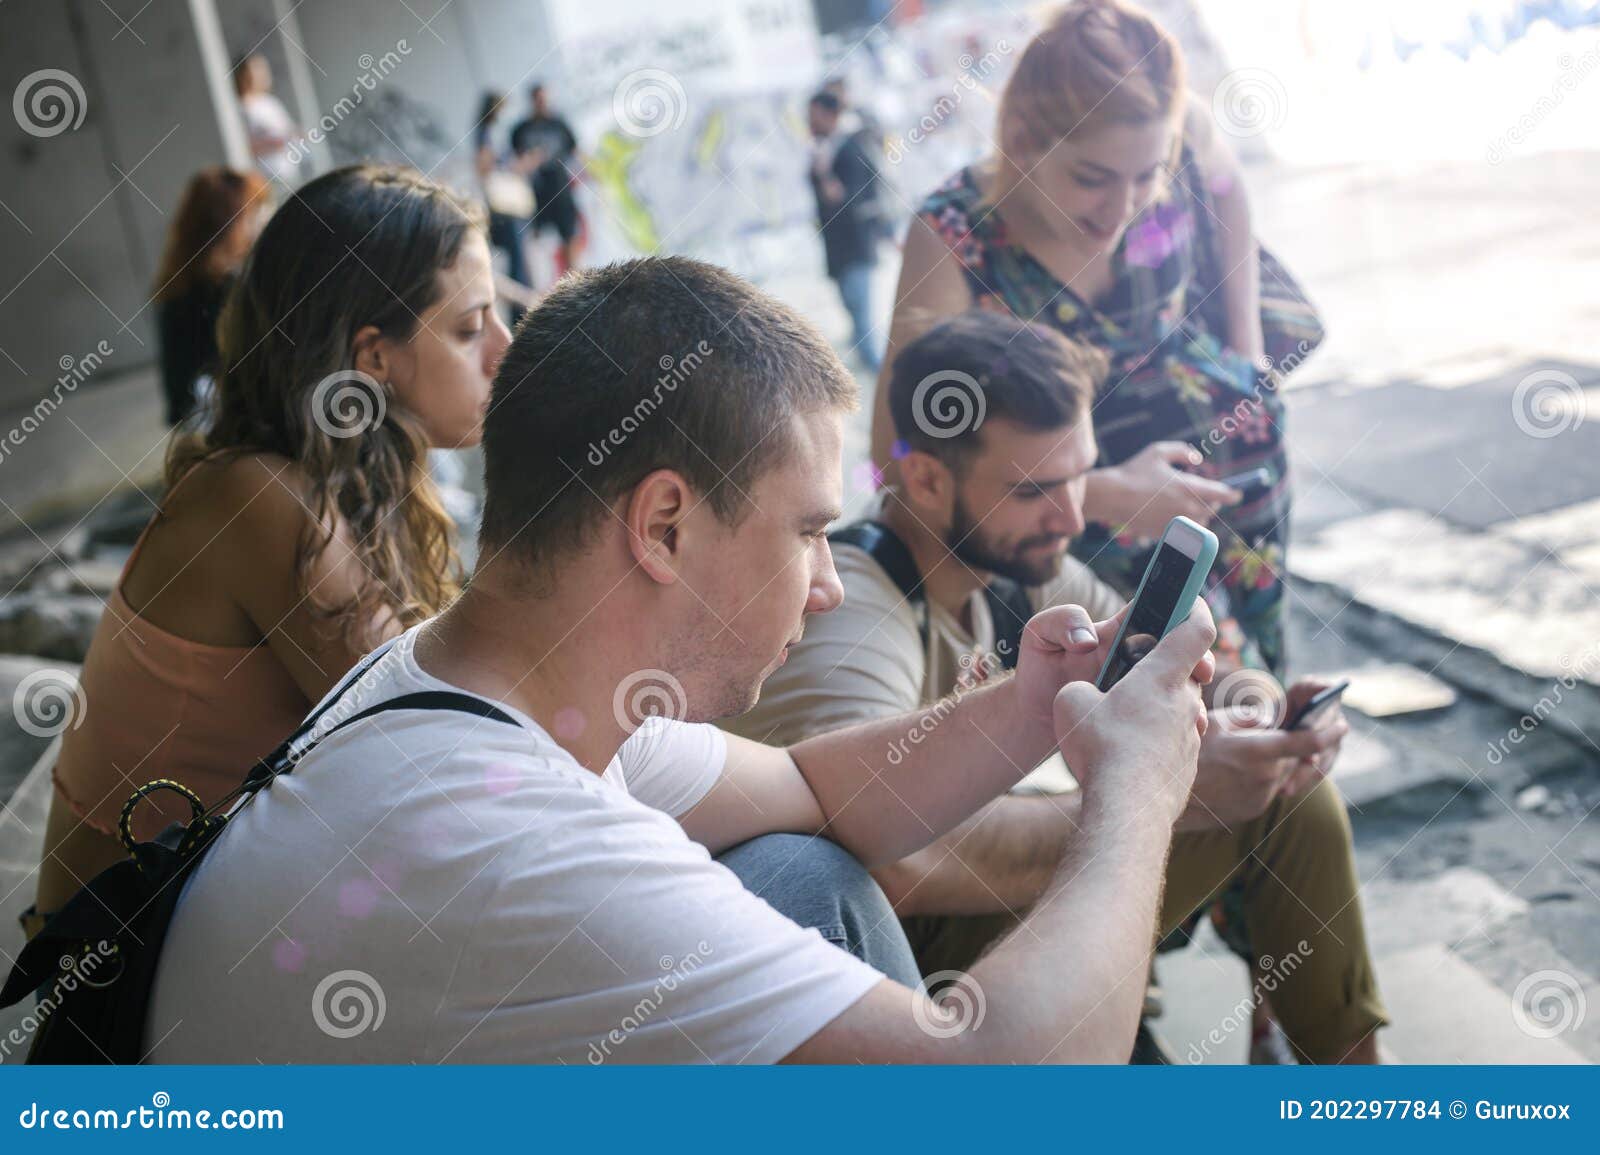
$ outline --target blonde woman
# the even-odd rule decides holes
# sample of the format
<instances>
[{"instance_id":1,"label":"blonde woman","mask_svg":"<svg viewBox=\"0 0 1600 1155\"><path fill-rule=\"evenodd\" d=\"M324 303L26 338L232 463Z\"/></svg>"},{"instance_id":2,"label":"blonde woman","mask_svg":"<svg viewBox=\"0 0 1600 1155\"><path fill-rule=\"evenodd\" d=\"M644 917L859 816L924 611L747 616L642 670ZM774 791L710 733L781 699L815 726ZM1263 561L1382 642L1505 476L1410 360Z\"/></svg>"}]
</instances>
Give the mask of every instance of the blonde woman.
<instances>
[{"instance_id":1,"label":"blonde woman","mask_svg":"<svg viewBox=\"0 0 1600 1155\"><path fill-rule=\"evenodd\" d=\"M1240 170L1202 107L1186 99L1184 63L1178 43L1141 11L1115 0L1074 0L1026 47L1002 97L995 153L956 173L924 200L909 232L887 358L940 320L973 307L1001 309L1106 351L1112 370L1093 410L1102 466L1091 474L1085 510L1092 525L1073 550L1113 586L1130 592L1145 564L1149 543L1175 514L1212 525L1224 542L1213 603L1222 633L1219 655L1283 671L1282 573L1289 504L1280 398L1259 382L1255 364L1264 354L1262 266ZM1313 318L1278 307L1290 288L1275 264L1267 263L1269 335L1282 342L1321 337ZM873 423L873 457L880 469L891 469L896 447L881 381ZM1240 493L1220 479L1265 468L1267 483Z\"/></svg>"}]
</instances>

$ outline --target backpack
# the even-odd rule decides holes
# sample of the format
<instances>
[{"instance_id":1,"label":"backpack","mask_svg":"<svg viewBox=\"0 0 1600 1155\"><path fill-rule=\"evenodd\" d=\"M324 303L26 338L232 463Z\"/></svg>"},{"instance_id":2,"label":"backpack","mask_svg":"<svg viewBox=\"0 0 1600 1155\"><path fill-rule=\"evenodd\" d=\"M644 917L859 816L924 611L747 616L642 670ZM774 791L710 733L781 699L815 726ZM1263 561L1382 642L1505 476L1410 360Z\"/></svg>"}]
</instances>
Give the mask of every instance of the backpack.
<instances>
[{"instance_id":1,"label":"backpack","mask_svg":"<svg viewBox=\"0 0 1600 1155\"><path fill-rule=\"evenodd\" d=\"M927 649L929 628L922 577L908 548L900 538L880 522L862 519L828 534L829 544L847 544L863 550L886 572L910 604L919 610L919 627L924 653ZM996 575L985 586L984 593L994 627L996 640L995 650L1004 670L1014 669L1018 661L1023 630L1034 611L1026 588L1014 580Z\"/></svg>"},{"instance_id":2,"label":"backpack","mask_svg":"<svg viewBox=\"0 0 1600 1155\"><path fill-rule=\"evenodd\" d=\"M515 719L482 699L451 691L421 691L381 702L314 734L317 725L342 698L345 692L387 651L392 642L367 655L281 745L253 765L238 788L208 809L190 789L170 779L155 780L136 789L121 811L118 830L130 856L95 876L26 944L0 992L0 1007L8 1007L47 987L34 1016L39 1022L26 1061L31 1064L137 1064L145 1057L143 1037L161 951L186 882L230 820L229 808L240 799L240 808L279 775L289 773L304 755L326 737L381 713L399 710L452 710L519 726ZM130 819L140 800L163 789L176 792L188 801L193 814L189 823L173 822L150 841L134 842Z\"/></svg>"}]
</instances>

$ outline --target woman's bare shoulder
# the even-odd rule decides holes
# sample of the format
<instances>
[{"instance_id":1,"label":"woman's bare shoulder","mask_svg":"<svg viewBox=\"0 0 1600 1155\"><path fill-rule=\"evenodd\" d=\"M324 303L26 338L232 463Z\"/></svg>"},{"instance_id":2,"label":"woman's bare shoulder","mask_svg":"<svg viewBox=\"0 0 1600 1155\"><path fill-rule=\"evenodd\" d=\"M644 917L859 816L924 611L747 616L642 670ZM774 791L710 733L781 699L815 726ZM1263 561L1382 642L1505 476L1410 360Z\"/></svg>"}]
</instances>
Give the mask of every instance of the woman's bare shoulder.
<instances>
[{"instance_id":1,"label":"woman's bare shoulder","mask_svg":"<svg viewBox=\"0 0 1600 1155\"><path fill-rule=\"evenodd\" d=\"M197 462L170 492L158 523L163 538L200 561L211 573L259 574L261 568L286 568L315 513L314 485L302 465L279 454L252 452Z\"/></svg>"}]
</instances>

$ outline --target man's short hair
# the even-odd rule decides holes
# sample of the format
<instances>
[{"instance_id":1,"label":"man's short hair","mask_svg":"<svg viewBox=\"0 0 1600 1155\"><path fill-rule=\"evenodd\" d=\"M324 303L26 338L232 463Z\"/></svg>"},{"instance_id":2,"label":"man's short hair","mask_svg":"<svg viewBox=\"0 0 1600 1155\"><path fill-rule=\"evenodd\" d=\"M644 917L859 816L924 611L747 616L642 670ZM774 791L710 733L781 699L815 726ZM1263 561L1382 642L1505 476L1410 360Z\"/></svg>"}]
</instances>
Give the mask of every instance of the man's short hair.
<instances>
[{"instance_id":1,"label":"man's short hair","mask_svg":"<svg viewBox=\"0 0 1600 1155\"><path fill-rule=\"evenodd\" d=\"M827 112L836 114L842 112L843 104L840 98L836 93L824 89L816 92L811 96L809 103Z\"/></svg>"},{"instance_id":2,"label":"man's short hair","mask_svg":"<svg viewBox=\"0 0 1600 1155\"><path fill-rule=\"evenodd\" d=\"M897 436L896 454L912 449L935 455L959 473L980 446L984 423L1001 417L1033 430L1061 429L1087 417L1109 367L1106 356L1096 349L1068 339L1053 329L990 310L974 309L940 323L908 344L894 359L889 385L890 410Z\"/></svg>"},{"instance_id":3,"label":"man's short hair","mask_svg":"<svg viewBox=\"0 0 1600 1155\"><path fill-rule=\"evenodd\" d=\"M617 501L655 469L675 469L725 523L737 524L757 478L785 461L793 448L790 419L822 411L855 409L858 391L854 380L824 338L798 313L721 267L671 255L633 260L567 274L520 322L495 378L483 433L486 488L481 536L485 555L500 549L553 575L565 555L583 548Z\"/></svg>"}]
</instances>

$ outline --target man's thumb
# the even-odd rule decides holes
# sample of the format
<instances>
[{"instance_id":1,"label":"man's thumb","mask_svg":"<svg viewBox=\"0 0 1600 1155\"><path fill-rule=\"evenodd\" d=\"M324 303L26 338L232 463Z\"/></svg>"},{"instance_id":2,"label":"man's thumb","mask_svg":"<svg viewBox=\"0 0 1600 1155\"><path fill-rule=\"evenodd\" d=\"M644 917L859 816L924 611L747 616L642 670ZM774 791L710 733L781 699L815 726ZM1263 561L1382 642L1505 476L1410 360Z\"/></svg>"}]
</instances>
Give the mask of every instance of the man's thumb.
<instances>
[{"instance_id":1,"label":"man's thumb","mask_svg":"<svg viewBox=\"0 0 1600 1155\"><path fill-rule=\"evenodd\" d=\"M1152 675L1165 680L1176 688L1187 682L1195 668L1216 640L1216 627L1210 611L1203 599L1197 598L1187 619L1163 638L1140 663L1140 667L1154 665Z\"/></svg>"}]
</instances>

